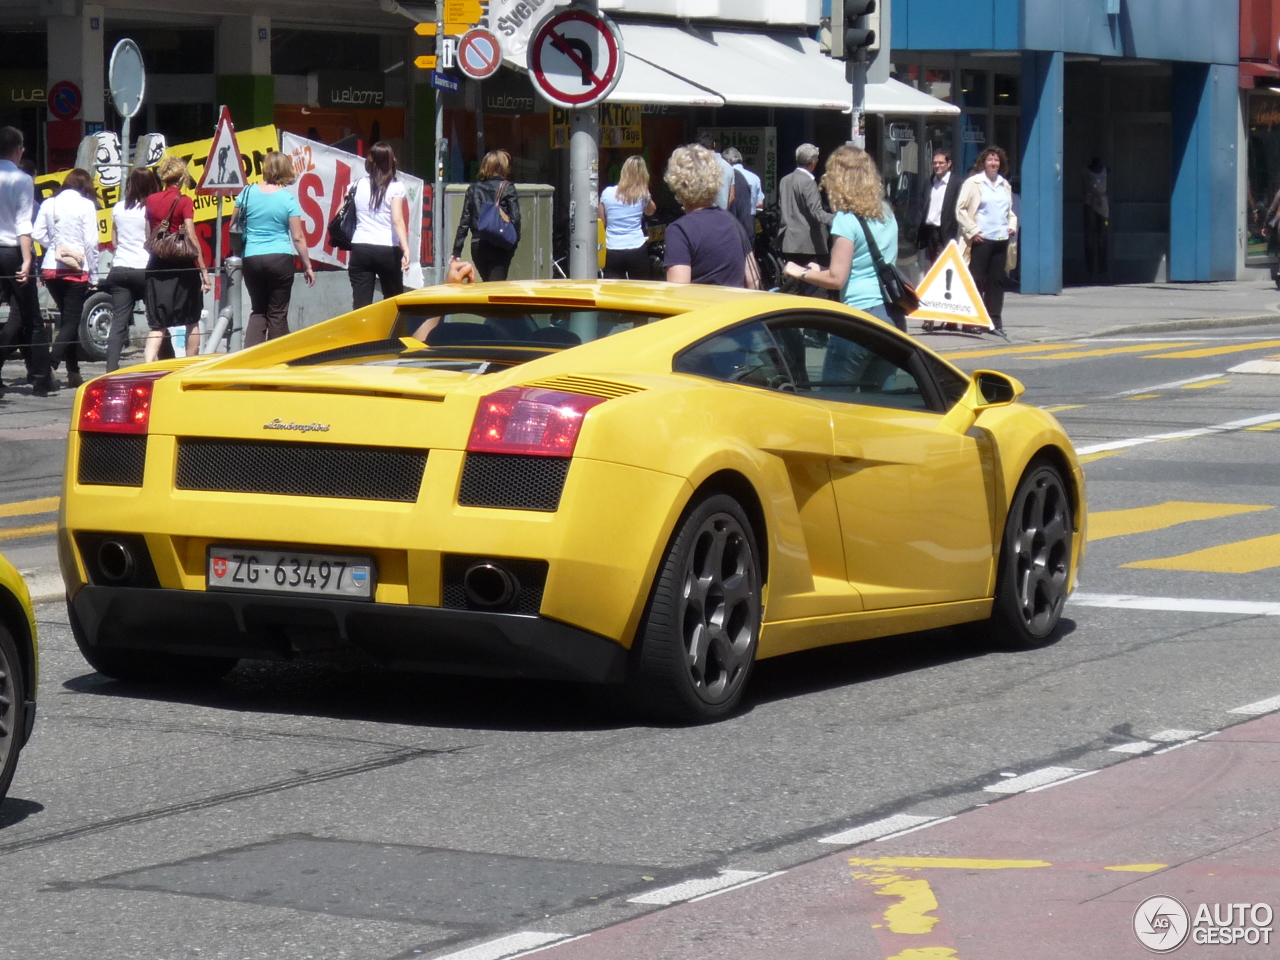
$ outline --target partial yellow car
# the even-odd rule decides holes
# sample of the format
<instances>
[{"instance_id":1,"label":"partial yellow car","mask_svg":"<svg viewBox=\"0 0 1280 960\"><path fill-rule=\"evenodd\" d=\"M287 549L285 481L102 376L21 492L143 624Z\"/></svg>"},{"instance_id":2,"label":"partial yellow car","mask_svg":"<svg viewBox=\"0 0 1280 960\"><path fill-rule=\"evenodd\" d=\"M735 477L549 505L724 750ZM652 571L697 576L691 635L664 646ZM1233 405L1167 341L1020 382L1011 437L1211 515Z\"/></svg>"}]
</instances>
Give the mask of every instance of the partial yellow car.
<instances>
[{"instance_id":1,"label":"partial yellow car","mask_svg":"<svg viewBox=\"0 0 1280 960\"><path fill-rule=\"evenodd\" d=\"M38 677L38 651L35 621L29 594L25 583L20 575L4 556L0 554L0 801L4 798L12 781L21 750L31 736L36 712L36 693Z\"/></svg>"},{"instance_id":2,"label":"partial yellow car","mask_svg":"<svg viewBox=\"0 0 1280 960\"><path fill-rule=\"evenodd\" d=\"M978 621L1000 642L1026 648L1052 637L1084 548L1085 482L1068 438L1052 415L1017 402L1023 386L998 372L969 376L878 320L827 301L707 287L626 282L531 282L436 287L409 293L237 354L139 367L90 382L76 397L58 542L72 625L83 655L99 672L122 679L214 679L241 659L361 659L397 668L491 676L546 677L619 685L651 714L688 721L716 719L736 708L755 660L822 645Z\"/></svg>"}]
</instances>

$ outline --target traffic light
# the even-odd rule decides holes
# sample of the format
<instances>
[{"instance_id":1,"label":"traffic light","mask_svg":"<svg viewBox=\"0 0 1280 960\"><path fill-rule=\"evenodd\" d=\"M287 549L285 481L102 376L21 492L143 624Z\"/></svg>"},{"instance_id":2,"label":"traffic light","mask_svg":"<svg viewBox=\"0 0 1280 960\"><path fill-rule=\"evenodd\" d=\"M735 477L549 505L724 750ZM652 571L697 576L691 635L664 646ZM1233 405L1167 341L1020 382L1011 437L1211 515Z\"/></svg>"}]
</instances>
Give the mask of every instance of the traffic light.
<instances>
[{"instance_id":1,"label":"traffic light","mask_svg":"<svg viewBox=\"0 0 1280 960\"><path fill-rule=\"evenodd\" d=\"M873 59L873 54L879 50L879 14L876 0L833 0L830 28L831 37L830 54L833 58L853 62L864 62Z\"/></svg>"}]
</instances>

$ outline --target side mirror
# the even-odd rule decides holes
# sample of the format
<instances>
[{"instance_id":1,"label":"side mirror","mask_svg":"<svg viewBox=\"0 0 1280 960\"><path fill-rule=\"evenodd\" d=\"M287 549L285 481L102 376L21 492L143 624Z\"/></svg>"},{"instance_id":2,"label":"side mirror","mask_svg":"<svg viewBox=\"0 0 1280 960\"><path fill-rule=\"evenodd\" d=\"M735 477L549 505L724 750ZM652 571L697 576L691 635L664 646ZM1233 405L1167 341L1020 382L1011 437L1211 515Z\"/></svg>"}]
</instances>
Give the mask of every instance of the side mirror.
<instances>
[{"instance_id":1,"label":"side mirror","mask_svg":"<svg viewBox=\"0 0 1280 960\"><path fill-rule=\"evenodd\" d=\"M979 370L972 375L977 388L978 402L975 408L979 410L991 407L1007 405L1016 401L1025 391L1024 385L1016 379L1007 375L993 371Z\"/></svg>"}]
</instances>

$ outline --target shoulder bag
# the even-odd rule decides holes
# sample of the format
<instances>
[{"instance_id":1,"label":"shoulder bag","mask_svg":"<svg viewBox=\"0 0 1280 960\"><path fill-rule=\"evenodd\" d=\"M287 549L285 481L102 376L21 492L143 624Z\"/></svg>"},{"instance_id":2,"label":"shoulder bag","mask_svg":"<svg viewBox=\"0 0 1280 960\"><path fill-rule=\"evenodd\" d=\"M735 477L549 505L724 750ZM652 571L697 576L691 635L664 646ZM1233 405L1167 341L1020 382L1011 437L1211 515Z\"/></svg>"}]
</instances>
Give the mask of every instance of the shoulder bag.
<instances>
[{"instance_id":1,"label":"shoulder bag","mask_svg":"<svg viewBox=\"0 0 1280 960\"><path fill-rule=\"evenodd\" d=\"M235 211L228 231L229 235L230 249L233 256L243 257L245 241L244 236L247 223L247 200L251 187L246 186L236 200L235 205Z\"/></svg>"},{"instance_id":2,"label":"shoulder bag","mask_svg":"<svg viewBox=\"0 0 1280 960\"><path fill-rule=\"evenodd\" d=\"M907 280L895 263L889 263L884 260L876 242L871 234L866 221L862 215L857 215L874 262L883 298L885 303L896 307L905 314L910 314L919 308L920 300L915 289Z\"/></svg>"},{"instance_id":3,"label":"shoulder bag","mask_svg":"<svg viewBox=\"0 0 1280 960\"><path fill-rule=\"evenodd\" d=\"M146 249L160 260L172 262L189 262L193 264L198 260L198 252L185 229L169 232L173 216L182 197L180 192L173 203L167 216L152 231L146 244Z\"/></svg>"},{"instance_id":4,"label":"shoulder bag","mask_svg":"<svg viewBox=\"0 0 1280 960\"><path fill-rule=\"evenodd\" d=\"M501 207L501 199L508 181L503 180L494 200L480 205L474 228L475 236L494 246L504 249L513 249L517 246L518 240L515 227L507 213Z\"/></svg>"},{"instance_id":5,"label":"shoulder bag","mask_svg":"<svg viewBox=\"0 0 1280 960\"><path fill-rule=\"evenodd\" d=\"M327 235L329 244L335 248L342 250L351 250L357 225L357 212L355 204L355 195L358 182L349 187L338 212L328 225Z\"/></svg>"}]
</instances>

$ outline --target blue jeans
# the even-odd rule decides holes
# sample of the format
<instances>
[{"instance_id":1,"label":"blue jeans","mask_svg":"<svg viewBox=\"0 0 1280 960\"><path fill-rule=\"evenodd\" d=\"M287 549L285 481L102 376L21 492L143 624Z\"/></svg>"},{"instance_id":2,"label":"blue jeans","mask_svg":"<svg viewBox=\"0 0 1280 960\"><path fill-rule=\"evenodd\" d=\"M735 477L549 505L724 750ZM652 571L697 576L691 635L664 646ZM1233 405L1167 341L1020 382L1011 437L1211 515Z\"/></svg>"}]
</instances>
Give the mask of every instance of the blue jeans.
<instances>
[{"instance_id":1,"label":"blue jeans","mask_svg":"<svg viewBox=\"0 0 1280 960\"><path fill-rule=\"evenodd\" d=\"M885 303L881 303L873 307L863 309L868 313L891 324L903 332L907 332L905 314L897 307Z\"/></svg>"}]
</instances>

